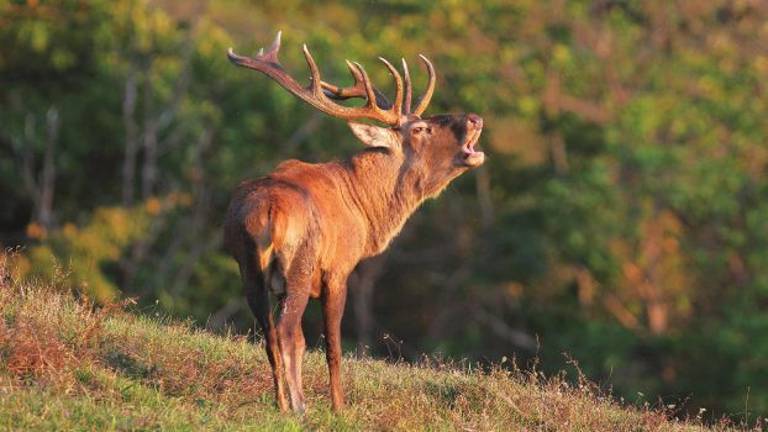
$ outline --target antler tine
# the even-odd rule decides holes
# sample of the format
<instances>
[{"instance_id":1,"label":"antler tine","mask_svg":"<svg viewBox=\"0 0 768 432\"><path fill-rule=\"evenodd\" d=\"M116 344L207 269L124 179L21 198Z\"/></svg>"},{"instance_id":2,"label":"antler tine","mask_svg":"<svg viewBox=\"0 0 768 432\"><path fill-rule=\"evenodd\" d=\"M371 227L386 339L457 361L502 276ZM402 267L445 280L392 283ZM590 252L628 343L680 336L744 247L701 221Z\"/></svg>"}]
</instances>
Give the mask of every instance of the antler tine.
<instances>
[{"instance_id":1,"label":"antler tine","mask_svg":"<svg viewBox=\"0 0 768 432\"><path fill-rule=\"evenodd\" d=\"M321 85L324 90L326 96L339 100L343 100L356 97L365 97L365 91L362 85L362 78L356 68L349 60L345 60L347 66L355 82L353 86L344 88L322 81L321 80Z\"/></svg>"},{"instance_id":2,"label":"antler tine","mask_svg":"<svg viewBox=\"0 0 768 432\"><path fill-rule=\"evenodd\" d=\"M388 61L384 57L379 57L379 60L383 62L388 69L390 73L393 77L395 81L396 86L396 90L394 102L393 106L395 111L401 113L403 105L403 81L401 76L395 67Z\"/></svg>"},{"instance_id":3,"label":"antler tine","mask_svg":"<svg viewBox=\"0 0 768 432\"><path fill-rule=\"evenodd\" d=\"M401 58L404 74L405 97L404 104L404 109L403 113L406 115L410 114L411 110L412 96L412 85L409 72L408 66L406 60L403 58Z\"/></svg>"},{"instance_id":4,"label":"antler tine","mask_svg":"<svg viewBox=\"0 0 768 432\"><path fill-rule=\"evenodd\" d=\"M362 83L362 76L355 66L350 61L345 59L345 62L350 72L353 76L355 80L355 84L358 85L356 84Z\"/></svg>"},{"instance_id":5,"label":"antler tine","mask_svg":"<svg viewBox=\"0 0 768 432\"><path fill-rule=\"evenodd\" d=\"M343 88L323 81L321 81L321 85L327 97L337 100L344 100L357 97L361 98L365 98L367 94L366 94L364 86L362 82L362 77L357 69L349 60L345 60L346 63L350 72L354 76L355 84L351 87L347 87ZM388 109L392 107L392 105L386 97L378 89L373 87L376 98L377 104L381 109Z\"/></svg>"},{"instance_id":6,"label":"antler tine","mask_svg":"<svg viewBox=\"0 0 768 432\"><path fill-rule=\"evenodd\" d=\"M265 61L270 61L279 64L278 55L279 50L281 45L281 39L282 31L278 31L275 38L273 42L270 46L266 54L262 54L260 53L263 57Z\"/></svg>"},{"instance_id":7,"label":"antler tine","mask_svg":"<svg viewBox=\"0 0 768 432\"><path fill-rule=\"evenodd\" d=\"M318 97L323 96L320 75L319 70L306 44L303 44L303 52L307 63L310 70L311 78L310 88L311 88L313 94Z\"/></svg>"},{"instance_id":8,"label":"antler tine","mask_svg":"<svg viewBox=\"0 0 768 432\"><path fill-rule=\"evenodd\" d=\"M419 54L420 59L422 60L426 67L428 71L429 80L428 83L427 88L424 93L417 105L416 109L413 110L413 114L419 116L426 110L430 102L434 92L436 81L436 76L434 68L431 62L423 55Z\"/></svg>"},{"instance_id":9,"label":"antler tine","mask_svg":"<svg viewBox=\"0 0 768 432\"><path fill-rule=\"evenodd\" d=\"M264 51L264 47L260 48L256 60L236 54L231 47L228 50L227 55L230 61L240 66L246 67L259 70L255 64L258 61L273 63L282 69L279 63L278 54L281 44L281 37L282 31L278 31L274 40L265 54ZM270 77L273 77L269 74Z\"/></svg>"},{"instance_id":10,"label":"antler tine","mask_svg":"<svg viewBox=\"0 0 768 432\"><path fill-rule=\"evenodd\" d=\"M370 79L361 64L357 62L352 62L355 67L356 67L362 78L362 82L365 90L367 99L366 106L372 109L379 109L375 101L375 94Z\"/></svg>"}]
</instances>

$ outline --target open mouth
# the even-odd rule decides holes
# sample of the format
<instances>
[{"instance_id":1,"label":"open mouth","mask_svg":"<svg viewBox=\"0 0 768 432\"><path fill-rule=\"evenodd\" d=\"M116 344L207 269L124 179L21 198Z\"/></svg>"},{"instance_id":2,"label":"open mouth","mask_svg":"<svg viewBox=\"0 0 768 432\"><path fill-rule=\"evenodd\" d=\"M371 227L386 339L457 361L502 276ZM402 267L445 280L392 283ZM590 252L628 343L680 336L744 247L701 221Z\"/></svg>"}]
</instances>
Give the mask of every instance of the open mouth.
<instances>
[{"instance_id":1,"label":"open mouth","mask_svg":"<svg viewBox=\"0 0 768 432\"><path fill-rule=\"evenodd\" d=\"M465 142L462 146L462 161L464 165L471 167L476 167L480 165L484 162L484 152L475 149L476 146L482 131L482 129L475 129L477 130L470 131Z\"/></svg>"}]
</instances>

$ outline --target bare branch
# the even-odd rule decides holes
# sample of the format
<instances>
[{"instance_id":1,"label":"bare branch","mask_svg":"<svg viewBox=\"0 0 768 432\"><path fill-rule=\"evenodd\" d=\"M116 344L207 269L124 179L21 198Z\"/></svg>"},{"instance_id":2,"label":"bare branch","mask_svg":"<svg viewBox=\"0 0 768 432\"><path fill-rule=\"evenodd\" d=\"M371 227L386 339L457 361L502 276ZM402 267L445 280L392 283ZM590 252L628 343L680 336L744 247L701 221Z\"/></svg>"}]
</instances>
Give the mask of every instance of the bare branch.
<instances>
[{"instance_id":1,"label":"bare branch","mask_svg":"<svg viewBox=\"0 0 768 432\"><path fill-rule=\"evenodd\" d=\"M524 332L508 325L504 320L493 314L487 311L481 306L477 306L472 309L472 316L479 322L486 325L493 333L517 347L530 351L534 351L537 345L535 338Z\"/></svg>"}]
</instances>

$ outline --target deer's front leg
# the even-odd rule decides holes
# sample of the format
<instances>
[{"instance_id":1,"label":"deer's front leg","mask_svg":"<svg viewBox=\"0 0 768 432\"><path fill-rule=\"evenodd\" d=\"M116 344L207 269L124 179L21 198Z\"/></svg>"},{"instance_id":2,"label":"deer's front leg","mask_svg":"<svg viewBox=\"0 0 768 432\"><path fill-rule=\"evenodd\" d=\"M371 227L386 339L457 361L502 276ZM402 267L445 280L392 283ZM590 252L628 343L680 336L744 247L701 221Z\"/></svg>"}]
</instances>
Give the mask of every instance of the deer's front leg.
<instances>
[{"instance_id":1,"label":"deer's front leg","mask_svg":"<svg viewBox=\"0 0 768 432\"><path fill-rule=\"evenodd\" d=\"M322 295L322 299L326 345L326 356L330 379L330 391L333 409L337 411L343 408L344 402L340 366L342 357L341 342L341 323L347 294L346 275L342 277L329 277L326 281L326 285Z\"/></svg>"}]
</instances>

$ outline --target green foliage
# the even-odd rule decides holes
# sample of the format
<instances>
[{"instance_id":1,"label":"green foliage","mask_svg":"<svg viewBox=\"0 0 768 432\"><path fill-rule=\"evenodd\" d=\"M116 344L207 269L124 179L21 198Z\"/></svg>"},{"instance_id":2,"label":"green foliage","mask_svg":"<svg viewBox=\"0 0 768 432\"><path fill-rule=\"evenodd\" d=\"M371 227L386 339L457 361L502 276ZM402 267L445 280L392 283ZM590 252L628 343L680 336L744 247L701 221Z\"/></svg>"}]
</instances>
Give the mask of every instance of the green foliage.
<instances>
[{"instance_id":1,"label":"green foliage","mask_svg":"<svg viewBox=\"0 0 768 432\"><path fill-rule=\"evenodd\" d=\"M461 179L414 217L386 257L385 270L355 275L345 335L369 346L372 353L416 359L425 351L492 362L504 356L538 360L547 372L563 369L565 351L594 379L614 385L618 394L634 400L637 392L675 404L688 399L686 410L748 417L768 414L766 311L768 295L768 159L765 84L768 11L757 2L518 1L494 0L479 2L397 0L372 2L246 1L0 1L0 241L5 246L26 245L17 271L50 279L60 267L65 285L103 301L136 295L142 304L217 327L231 324L243 332L253 324L239 293L238 269L222 250L220 227L231 189L240 179L266 174L280 161L294 156L311 162L343 157L359 149L343 123L319 116L263 76L230 66L224 54L230 45L246 55L269 43L277 29L285 30L280 62L299 80L306 75L300 43L309 44L328 82L351 84L342 59L360 60L384 91L391 91L386 70L375 63L376 56L408 58L417 89L424 87L424 74L415 63L417 53L427 53L438 69L438 88L429 112L472 111L483 115L487 127L482 142L490 158L482 169ZM355 306L355 289L373 273L376 288L367 309ZM319 316L313 308L305 321L310 345L318 342ZM151 211L154 197L175 197L174 211ZM44 191L53 191L51 221L37 220L45 208ZM365 312L375 318L367 335L358 326ZM49 113L59 113L61 128L53 135Z\"/></svg>"},{"instance_id":2,"label":"green foliage","mask_svg":"<svg viewBox=\"0 0 768 432\"><path fill-rule=\"evenodd\" d=\"M16 277L54 282L60 287L92 296L99 302L106 302L114 300L119 296L120 290L104 265L118 263L125 253L127 247L139 241L149 229L152 218L157 216L160 212L168 211L173 204L171 198L164 201L153 199L143 205L127 209L119 207L94 209L89 221L80 228L71 223L65 224L62 228L49 233L41 233L45 238L43 244L32 246L23 254L15 258L15 267Z\"/></svg>"}]
</instances>

